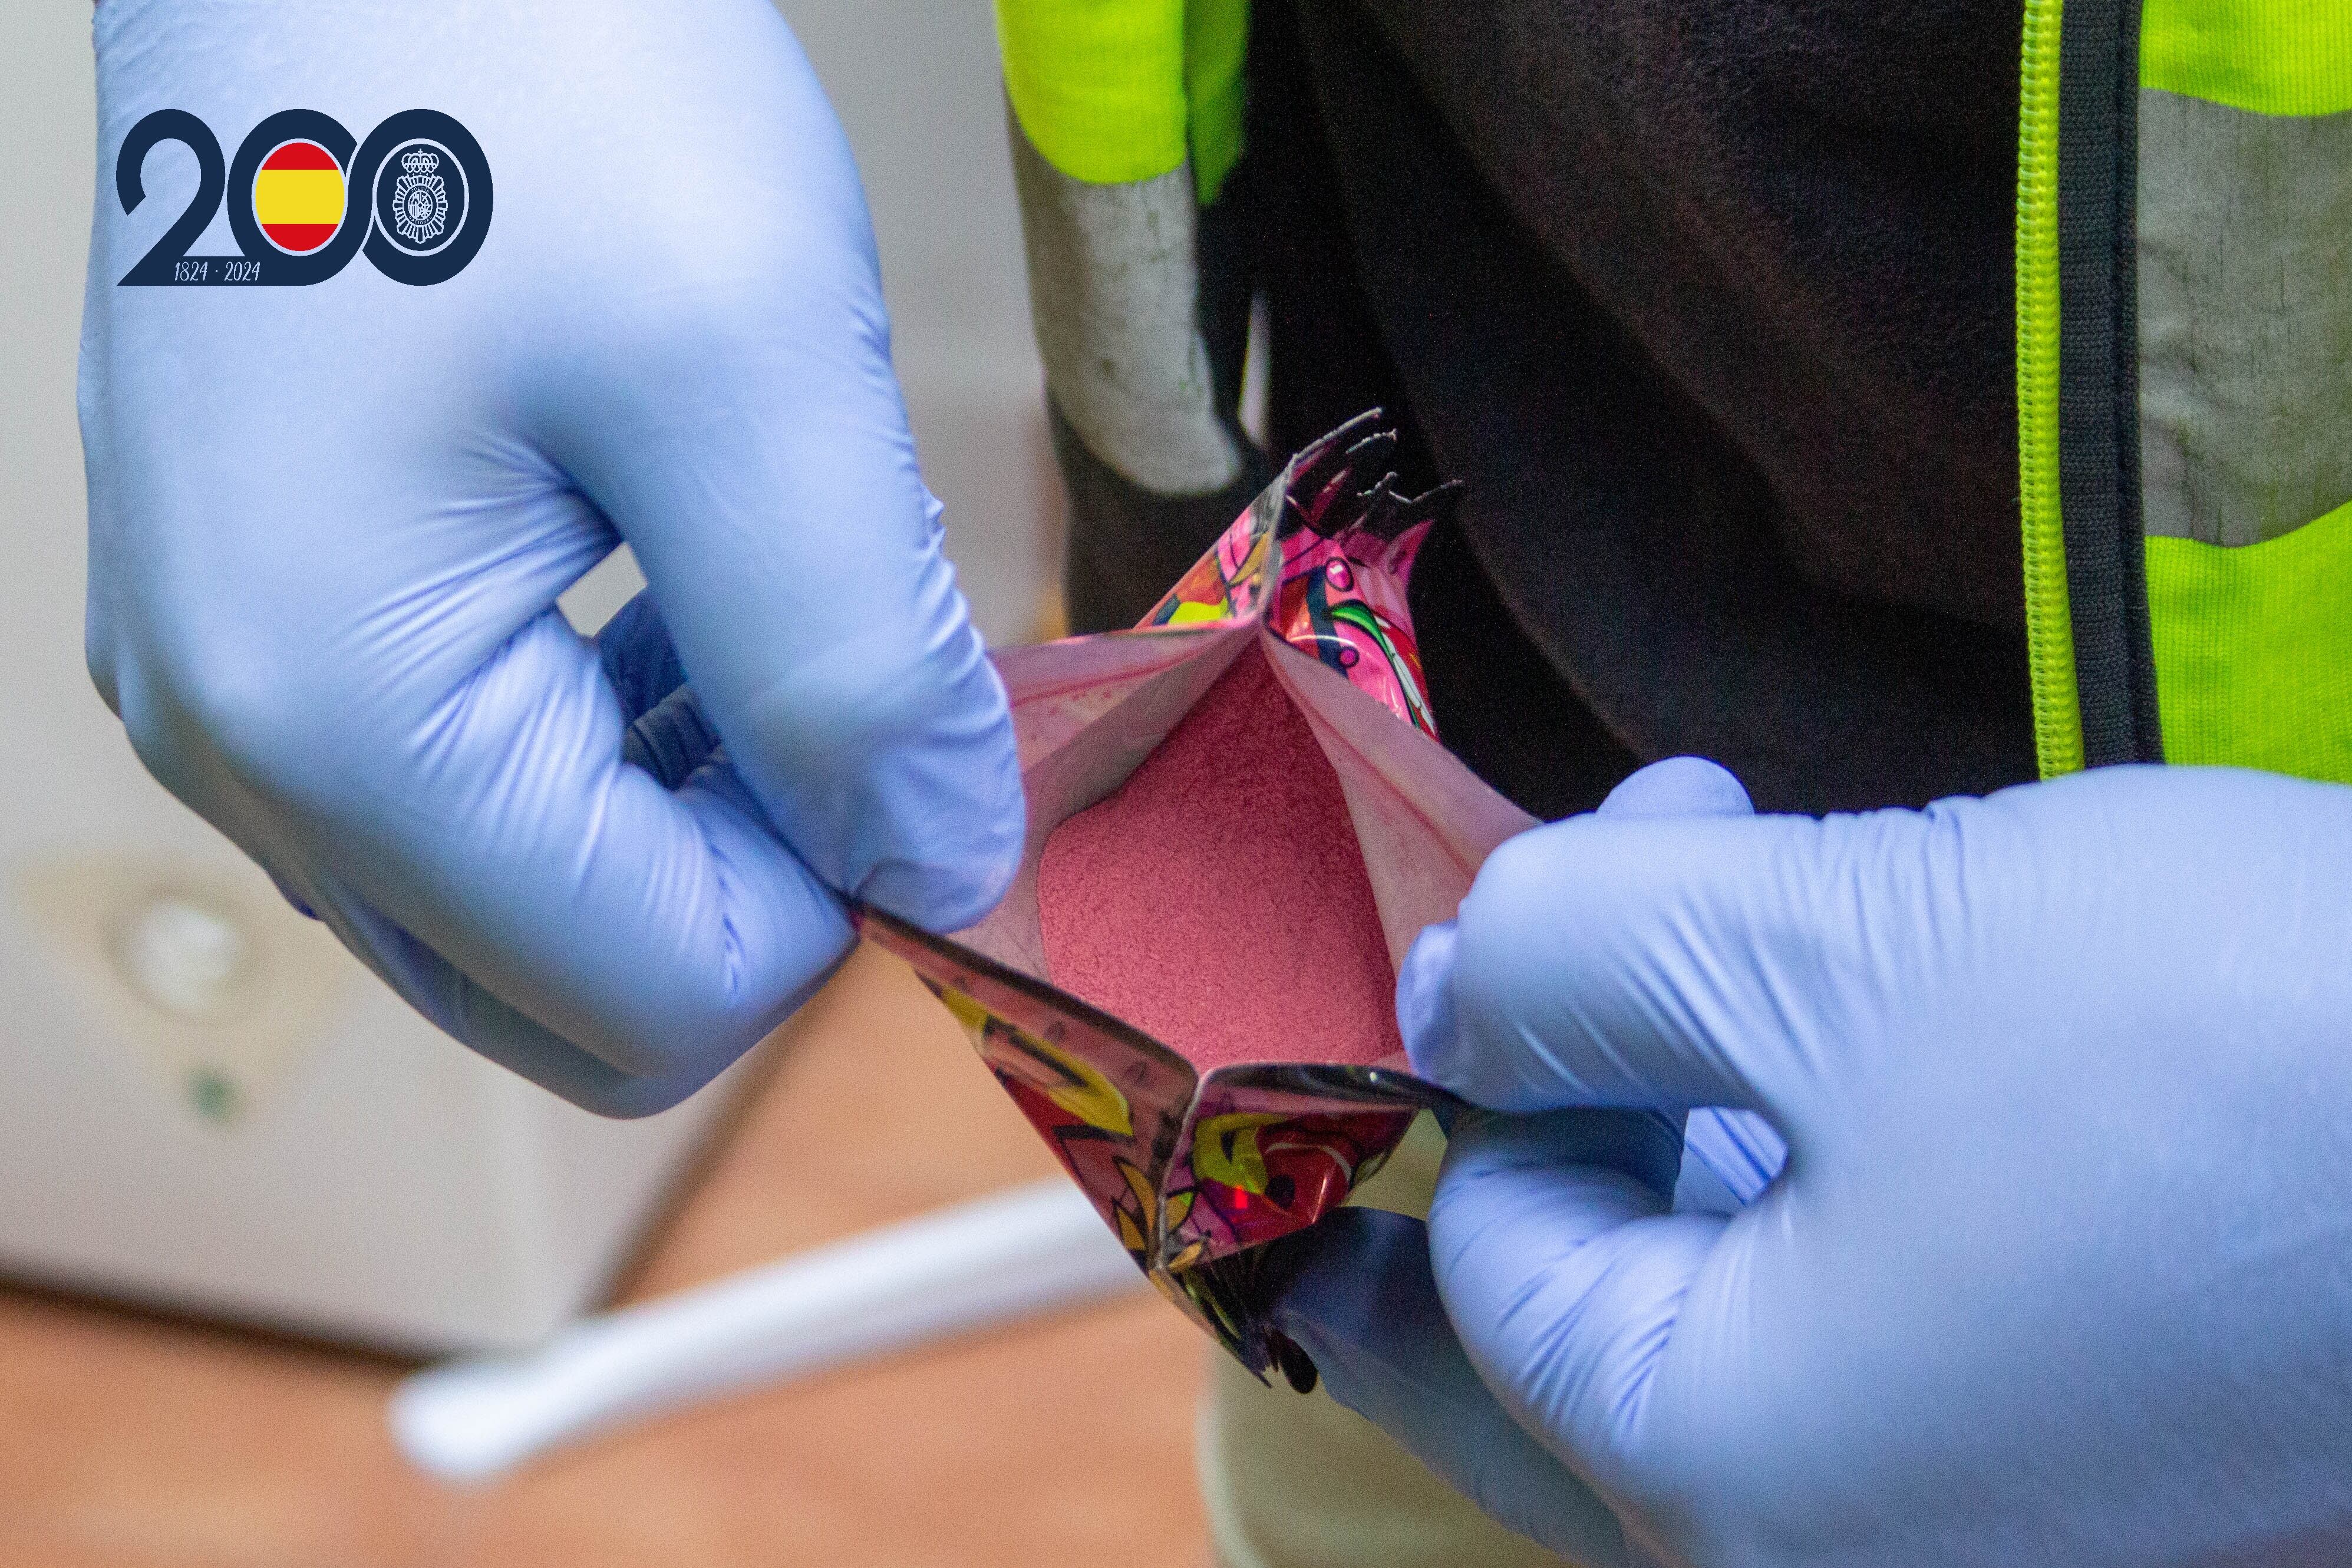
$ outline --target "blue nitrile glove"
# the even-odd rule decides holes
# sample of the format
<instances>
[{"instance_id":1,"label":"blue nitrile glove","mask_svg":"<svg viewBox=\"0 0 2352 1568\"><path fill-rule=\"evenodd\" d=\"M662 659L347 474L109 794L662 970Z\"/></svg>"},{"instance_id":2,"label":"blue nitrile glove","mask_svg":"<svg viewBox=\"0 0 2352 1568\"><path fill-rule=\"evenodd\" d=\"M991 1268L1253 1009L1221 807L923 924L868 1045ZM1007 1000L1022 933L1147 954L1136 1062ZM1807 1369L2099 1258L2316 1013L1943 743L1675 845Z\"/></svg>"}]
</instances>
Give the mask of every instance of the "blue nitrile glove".
<instances>
[{"instance_id":1,"label":"blue nitrile glove","mask_svg":"<svg viewBox=\"0 0 2352 1568\"><path fill-rule=\"evenodd\" d=\"M1654 1172L1595 1151L1576 1116L1474 1115L1458 1122L1429 1223L1435 1280L1467 1357L1519 1421L1615 1508L1636 1556L1701 1564L2340 1563L2352 1558L2352 789L2221 769L2116 768L1914 811L1816 820L1577 820L1531 831L1491 858L1459 917L1408 967L1401 1006L1416 1069L1474 1101L1509 1113L1596 1105L1738 1105L1769 1117L1791 1147L1781 1180L1737 1218L1669 1213Z\"/></svg>"},{"instance_id":2,"label":"blue nitrile glove","mask_svg":"<svg viewBox=\"0 0 2352 1568\"><path fill-rule=\"evenodd\" d=\"M1432 1270L1425 1229L1419 1220L1374 1209L1348 1208L1276 1245L1284 1283L1272 1314L1274 1323L1308 1353L1331 1396L1390 1431L1424 1464L1501 1522L1591 1568L1616 1568L1628 1561L1618 1524L1605 1504L1496 1401L1448 1326ZM1565 1112L1553 1118L1556 1133L1586 1159L1630 1171L1660 1192L1677 1192L1684 1204L1729 1210L1761 1188L1782 1156L1776 1135L1744 1113L1694 1113L1687 1155L1667 1122L1649 1112ZM1748 798L1727 772L1697 758L1676 758L1644 768L1619 785L1599 812L1615 818L1748 813ZM1453 925L1432 927L1415 946L1399 988L1402 1007L1442 1009L1449 1005L1449 989L1419 975L1450 966ZM1402 1020L1408 1039L1452 1030L1451 1020L1406 1013Z\"/></svg>"},{"instance_id":3,"label":"blue nitrile glove","mask_svg":"<svg viewBox=\"0 0 2352 1568\"><path fill-rule=\"evenodd\" d=\"M941 552L937 505L921 485L895 378L870 230L853 161L805 58L765 0L679 7L630 0L516 5L102 2L96 14L101 154L80 382L90 494L89 657L94 677L155 776L244 848L428 1017L492 1058L583 1104L615 1114L656 1110L706 1082L787 1015L846 949L844 893L947 928L984 913L1011 873L1022 837L1021 791L1003 697ZM196 160L177 141L147 156L144 202L127 216L117 195L116 154L134 124L159 109L193 113L233 160L250 130L280 110L320 110L362 143L391 115L422 107L451 117L478 142L490 174L481 248L444 282L395 282L362 255L310 287L118 287L191 199ZM635 548L654 600L607 639L612 668L558 614L557 594L624 539ZM624 728L688 675L698 703L650 722L707 729L726 747L677 789L624 758ZM234 253L225 220L192 254Z\"/></svg>"}]
</instances>

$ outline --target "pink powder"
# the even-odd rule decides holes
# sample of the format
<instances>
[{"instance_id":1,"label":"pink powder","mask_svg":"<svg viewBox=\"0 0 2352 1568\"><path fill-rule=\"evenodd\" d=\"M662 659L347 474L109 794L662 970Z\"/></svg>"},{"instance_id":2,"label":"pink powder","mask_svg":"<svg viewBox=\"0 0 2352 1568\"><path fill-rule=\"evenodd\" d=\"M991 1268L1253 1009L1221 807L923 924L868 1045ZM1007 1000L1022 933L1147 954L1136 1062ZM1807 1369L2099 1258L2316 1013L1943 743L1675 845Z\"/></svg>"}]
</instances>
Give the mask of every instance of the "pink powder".
<instances>
[{"instance_id":1,"label":"pink powder","mask_svg":"<svg viewBox=\"0 0 2352 1568\"><path fill-rule=\"evenodd\" d=\"M1402 1049L1393 1016L1394 977L1337 775L1254 643L1117 792L1056 827L1045 846L1037 888L1048 978L1171 1046L1200 1070L1249 1061L1367 1063Z\"/></svg>"}]
</instances>

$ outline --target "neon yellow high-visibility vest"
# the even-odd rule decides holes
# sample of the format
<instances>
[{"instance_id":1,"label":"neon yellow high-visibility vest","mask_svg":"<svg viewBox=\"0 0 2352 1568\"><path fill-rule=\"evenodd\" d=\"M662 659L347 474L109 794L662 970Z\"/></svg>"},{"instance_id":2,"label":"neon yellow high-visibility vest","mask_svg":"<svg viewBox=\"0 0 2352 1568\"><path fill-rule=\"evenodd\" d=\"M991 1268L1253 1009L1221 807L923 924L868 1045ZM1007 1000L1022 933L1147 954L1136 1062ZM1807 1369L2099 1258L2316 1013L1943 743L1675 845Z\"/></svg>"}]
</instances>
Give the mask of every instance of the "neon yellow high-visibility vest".
<instances>
[{"instance_id":1,"label":"neon yellow high-visibility vest","mask_svg":"<svg viewBox=\"0 0 2352 1568\"><path fill-rule=\"evenodd\" d=\"M998 0L995 8L1008 96L1026 138L1054 168L1088 184L1117 184L1151 179L1191 162L1201 204L1213 203L1241 150L1248 0Z\"/></svg>"},{"instance_id":2,"label":"neon yellow high-visibility vest","mask_svg":"<svg viewBox=\"0 0 2352 1568\"><path fill-rule=\"evenodd\" d=\"M2352 783L2352 0L2026 0L2021 57L2016 246L2016 368L2025 593L2037 745L2044 776L2124 760L2226 763ZM1184 168L1196 200L1211 200L1240 152L1247 0L996 0L1017 154L1063 183L1024 183L1035 314L1056 401L1099 456L1149 490L1209 489L1231 466L1211 415L1185 310L1166 305L1192 287L1189 213L1169 210Z\"/></svg>"},{"instance_id":3,"label":"neon yellow high-visibility vest","mask_svg":"<svg viewBox=\"0 0 2352 1568\"><path fill-rule=\"evenodd\" d=\"M2044 775L2126 759L2240 765L2352 782L2352 0L2028 0L2021 78L2017 251L2017 382L2026 589L2037 742Z\"/></svg>"}]
</instances>

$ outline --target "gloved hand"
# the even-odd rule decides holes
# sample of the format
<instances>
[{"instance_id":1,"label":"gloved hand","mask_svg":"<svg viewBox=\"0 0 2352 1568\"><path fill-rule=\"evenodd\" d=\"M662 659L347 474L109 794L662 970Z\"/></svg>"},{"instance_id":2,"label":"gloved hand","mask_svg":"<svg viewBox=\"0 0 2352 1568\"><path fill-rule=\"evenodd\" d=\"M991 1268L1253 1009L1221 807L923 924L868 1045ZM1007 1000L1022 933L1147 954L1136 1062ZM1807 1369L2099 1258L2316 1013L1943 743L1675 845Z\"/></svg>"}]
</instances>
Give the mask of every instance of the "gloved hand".
<instances>
[{"instance_id":1,"label":"gloved hand","mask_svg":"<svg viewBox=\"0 0 2352 1568\"><path fill-rule=\"evenodd\" d=\"M2220 769L2111 769L1929 809L1832 819L1577 820L1529 832L1491 859L1453 927L1432 928L1406 967L1399 1005L1417 1070L1499 1113L1459 1120L1429 1221L1435 1281L1463 1349L1507 1411L1616 1510L1635 1556L1686 1563L2124 1564L2352 1561L2352 789ZM1596 1133L1586 1105L1741 1106L1769 1118L1791 1148L1780 1180L1737 1218L1669 1212L1656 1161ZM1391 1419L1456 1469L1481 1464L1397 1401Z\"/></svg>"},{"instance_id":2,"label":"gloved hand","mask_svg":"<svg viewBox=\"0 0 2352 1568\"><path fill-rule=\"evenodd\" d=\"M80 382L90 493L89 667L151 771L259 862L426 1016L481 1051L583 1105L624 1115L661 1108L709 1080L793 1009L847 948L844 893L943 929L976 919L1009 879L1022 840L1021 791L1003 696L946 562L896 387L870 229L852 159L804 57L765 0L674 7L631 0L516 5L102 3L96 12L101 152ZM188 150L167 143L146 159L146 201L127 216L116 196L115 155L134 123L159 108L193 112L231 153L263 118L289 108L326 112L362 142L389 114L422 106L454 117L483 150L495 201L481 249L453 277L412 287L359 259L310 287L120 287L195 187ZM608 638L609 664L559 616L557 594L625 539L646 572L652 597ZM703 735L680 781L624 761L624 729L667 697L655 730ZM198 255L231 248L219 221ZM641 727L633 757L666 750Z\"/></svg>"},{"instance_id":3,"label":"gloved hand","mask_svg":"<svg viewBox=\"0 0 2352 1568\"><path fill-rule=\"evenodd\" d=\"M1373 1208L1347 1208L1275 1245L1271 1267L1281 1282L1272 1312L1273 1323L1307 1352L1331 1396L1387 1430L1426 1465L1498 1521L1589 1568L1619 1568L1629 1561L1620 1526L1605 1503L1497 1401L1472 1364L1444 1316L1422 1221ZM1669 1118L1643 1111L1585 1110L1557 1115L1555 1130L1580 1159L1622 1169L1683 1205L1728 1213L1754 1197L1778 1170L1785 1152L1772 1130L1743 1113L1696 1112L1689 1119L1687 1148ZM1644 768L1622 783L1598 810L1612 819L1748 813L1749 802L1736 779L1711 763L1683 757ZM1442 970L1451 961L1450 925L1433 928L1416 945L1400 985L1400 1003L1417 1009L1449 1004ZM1438 1021L1409 1012L1401 1017L1408 1038L1426 1038Z\"/></svg>"}]
</instances>

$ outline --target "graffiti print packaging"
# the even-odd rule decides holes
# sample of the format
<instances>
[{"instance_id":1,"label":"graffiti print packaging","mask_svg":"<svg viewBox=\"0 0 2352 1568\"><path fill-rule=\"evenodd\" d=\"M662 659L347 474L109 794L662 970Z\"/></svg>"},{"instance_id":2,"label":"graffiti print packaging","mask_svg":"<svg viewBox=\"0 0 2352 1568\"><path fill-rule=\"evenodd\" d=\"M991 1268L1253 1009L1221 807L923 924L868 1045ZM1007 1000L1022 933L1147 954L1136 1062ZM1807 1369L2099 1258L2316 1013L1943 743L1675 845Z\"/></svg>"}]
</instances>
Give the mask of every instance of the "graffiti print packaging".
<instances>
[{"instance_id":1,"label":"graffiti print packaging","mask_svg":"<svg viewBox=\"0 0 2352 1568\"><path fill-rule=\"evenodd\" d=\"M1301 453L1137 629L996 653L1012 704L1030 820L1024 861L1010 894L986 920L949 936L931 936L877 910L860 912L866 936L906 958L972 1033L982 1056L1157 1285L1255 1373L1278 1365L1297 1383L1312 1371L1262 1320L1263 1244L1313 1224L1378 1168L1419 1111L1444 1095L1408 1074L1392 1013L1394 969L1423 925L1451 917L1488 851L1531 823L1436 743L1404 594L1415 553L1451 493L1402 498L1386 465L1394 443L1365 416Z\"/></svg>"}]
</instances>

